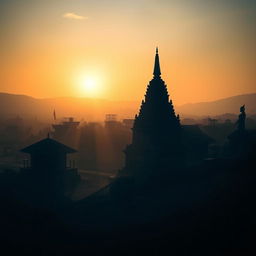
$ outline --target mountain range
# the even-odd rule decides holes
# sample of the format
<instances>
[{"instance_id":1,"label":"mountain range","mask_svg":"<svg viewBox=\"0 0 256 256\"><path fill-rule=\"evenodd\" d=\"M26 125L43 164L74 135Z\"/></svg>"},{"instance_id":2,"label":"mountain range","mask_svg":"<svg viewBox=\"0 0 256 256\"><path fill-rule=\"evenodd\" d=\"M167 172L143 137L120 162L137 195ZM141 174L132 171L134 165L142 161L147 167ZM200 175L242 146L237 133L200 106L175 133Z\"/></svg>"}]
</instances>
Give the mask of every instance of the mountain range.
<instances>
[{"instance_id":1,"label":"mountain range","mask_svg":"<svg viewBox=\"0 0 256 256\"><path fill-rule=\"evenodd\" d=\"M97 121L104 120L106 114L117 114L119 119L128 118L134 118L134 116L139 110L140 102L136 101L114 101L101 99L79 98L71 97L53 98L39 99L24 95L19 95L4 93L0 93L0 117L5 118L12 116L17 116L29 117L47 120L53 119L53 113L55 109L57 118L72 116L80 119L82 118L87 121ZM178 106L175 106L176 113L180 114L181 118L186 117L197 117L222 115L228 113L238 115L240 106L245 104L247 114L256 114L256 93L251 94L247 94L235 96L209 102L203 102L186 104Z\"/></svg>"}]
</instances>

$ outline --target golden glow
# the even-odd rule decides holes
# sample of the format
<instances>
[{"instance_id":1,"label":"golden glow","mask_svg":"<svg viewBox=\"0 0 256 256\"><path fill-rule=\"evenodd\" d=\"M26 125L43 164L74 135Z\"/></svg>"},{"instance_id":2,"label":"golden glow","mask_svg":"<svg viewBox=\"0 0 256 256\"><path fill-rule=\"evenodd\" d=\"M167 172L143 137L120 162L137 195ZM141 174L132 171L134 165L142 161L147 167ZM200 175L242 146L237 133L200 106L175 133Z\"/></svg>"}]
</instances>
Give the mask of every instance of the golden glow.
<instances>
[{"instance_id":1,"label":"golden glow","mask_svg":"<svg viewBox=\"0 0 256 256\"><path fill-rule=\"evenodd\" d=\"M102 96L103 88L103 81L102 77L98 74L89 74L83 73L79 75L78 75L75 82L78 91L78 95L82 97L93 97L97 98Z\"/></svg>"},{"instance_id":2,"label":"golden glow","mask_svg":"<svg viewBox=\"0 0 256 256\"><path fill-rule=\"evenodd\" d=\"M80 1L24 1L14 0L5 2L3 12L9 14L3 16L3 30L0 31L2 52L0 62L0 92L29 95L38 98L65 97L84 97L103 98L111 100L134 100L141 101L145 92L147 84L152 77L155 47L159 46L160 61L162 77L168 86L169 92L174 104L179 105L191 102L208 101L240 94L255 92L256 77L255 72L255 64L256 54L255 49L256 37L254 32L255 28L253 21L256 11L254 1L248 1L236 0L236 4L226 3L231 1L220 1L220 5L212 1L184 1L175 0L171 1L141 0L139 4L135 4L130 1L103 1L99 6L98 1L88 1L88 5Z\"/></svg>"}]
</instances>

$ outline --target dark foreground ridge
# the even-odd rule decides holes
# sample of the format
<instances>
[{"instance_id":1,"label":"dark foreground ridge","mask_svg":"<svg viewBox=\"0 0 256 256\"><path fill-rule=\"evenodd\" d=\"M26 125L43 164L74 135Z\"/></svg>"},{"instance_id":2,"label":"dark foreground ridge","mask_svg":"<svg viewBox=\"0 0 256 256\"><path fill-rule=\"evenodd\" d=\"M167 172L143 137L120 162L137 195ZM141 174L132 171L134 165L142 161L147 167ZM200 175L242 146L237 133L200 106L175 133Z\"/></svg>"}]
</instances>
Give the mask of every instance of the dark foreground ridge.
<instances>
[{"instance_id":1,"label":"dark foreground ridge","mask_svg":"<svg viewBox=\"0 0 256 256\"><path fill-rule=\"evenodd\" d=\"M69 202L57 209L53 209L33 207L20 200L6 188L1 190L1 240L11 251L15 249L26 253L45 252L41 255L47 255L55 251L62 254L69 253L75 254L90 252L99 253L104 251L107 256L113 251L120 252L138 253L138 248L151 256L165 251L177 255L217 255L228 255L239 252L246 256L254 249L255 225L255 211L254 200L256 193L255 185L256 177L254 170L255 160L250 158L250 161L236 161L232 163L219 160L219 162L209 163L193 168L189 168L173 172L172 178L155 180L141 191L136 189L132 180L120 179L110 186L87 198L76 203Z\"/></svg>"}]
</instances>

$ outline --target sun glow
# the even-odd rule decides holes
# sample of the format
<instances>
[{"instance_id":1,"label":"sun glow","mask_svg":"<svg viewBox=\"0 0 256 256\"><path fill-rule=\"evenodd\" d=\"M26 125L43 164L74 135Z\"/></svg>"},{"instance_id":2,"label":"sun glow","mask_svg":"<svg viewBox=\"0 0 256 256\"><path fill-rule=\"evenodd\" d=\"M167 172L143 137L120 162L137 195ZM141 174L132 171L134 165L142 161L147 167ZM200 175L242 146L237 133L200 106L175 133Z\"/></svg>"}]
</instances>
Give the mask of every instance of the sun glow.
<instances>
[{"instance_id":1,"label":"sun glow","mask_svg":"<svg viewBox=\"0 0 256 256\"><path fill-rule=\"evenodd\" d=\"M87 77L82 81L82 85L86 91L90 92L94 92L97 91L97 87L98 83L97 79L93 77Z\"/></svg>"},{"instance_id":2,"label":"sun glow","mask_svg":"<svg viewBox=\"0 0 256 256\"><path fill-rule=\"evenodd\" d=\"M102 93L102 79L97 75L84 75L86 74L79 76L76 82L79 88L79 93L81 96L90 97L100 97Z\"/></svg>"}]
</instances>

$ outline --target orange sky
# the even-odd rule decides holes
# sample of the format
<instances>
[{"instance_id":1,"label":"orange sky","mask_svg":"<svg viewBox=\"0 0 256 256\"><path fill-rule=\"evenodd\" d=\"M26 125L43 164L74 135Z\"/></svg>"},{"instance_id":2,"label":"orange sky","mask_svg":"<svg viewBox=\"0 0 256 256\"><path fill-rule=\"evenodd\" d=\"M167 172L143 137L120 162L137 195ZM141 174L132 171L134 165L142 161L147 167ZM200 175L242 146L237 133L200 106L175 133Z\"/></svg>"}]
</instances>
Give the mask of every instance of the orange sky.
<instances>
[{"instance_id":1,"label":"orange sky","mask_svg":"<svg viewBox=\"0 0 256 256\"><path fill-rule=\"evenodd\" d=\"M256 92L256 80L255 69L256 55L255 50L256 40L254 31L255 27L256 7L255 2L247 0L243 1L224 1L179 0L159 0L104 1L68 0L45 1L33 0L2 0L1 5L1 23L3 28L0 33L2 54L0 62L0 91L5 92L30 95L41 98L68 96L105 98L115 100L141 100L145 92L146 86L152 75L155 46L159 47L162 75L168 86L169 92L175 104L181 104L191 102L208 101L239 94ZM94 92L87 90L84 80L89 79L96 80Z\"/></svg>"}]
</instances>

